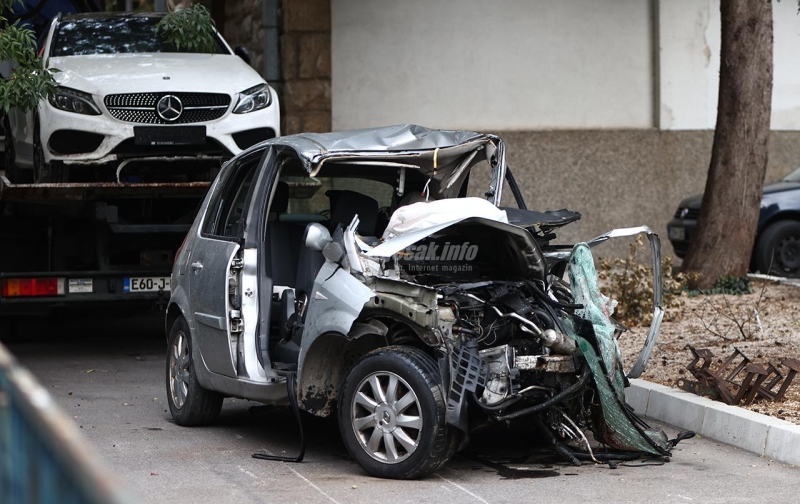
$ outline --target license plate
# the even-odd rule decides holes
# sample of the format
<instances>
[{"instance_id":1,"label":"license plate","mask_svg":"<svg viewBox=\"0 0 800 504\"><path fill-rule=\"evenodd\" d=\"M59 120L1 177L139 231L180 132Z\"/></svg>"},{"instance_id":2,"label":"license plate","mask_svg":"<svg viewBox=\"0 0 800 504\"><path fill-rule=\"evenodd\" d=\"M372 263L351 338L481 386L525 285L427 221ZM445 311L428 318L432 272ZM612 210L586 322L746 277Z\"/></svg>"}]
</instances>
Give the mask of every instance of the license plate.
<instances>
[{"instance_id":1,"label":"license plate","mask_svg":"<svg viewBox=\"0 0 800 504\"><path fill-rule=\"evenodd\" d=\"M206 126L202 125L200 126L163 126L159 127L139 126L134 127L134 135L135 145L144 146L169 146L192 145L202 145L206 143Z\"/></svg>"},{"instance_id":2,"label":"license plate","mask_svg":"<svg viewBox=\"0 0 800 504\"><path fill-rule=\"evenodd\" d=\"M668 230L669 239L676 241L684 241L686 236L685 233L685 228L681 227L670 227Z\"/></svg>"},{"instance_id":3,"label":"license plate","mask_svg":"<svg viewBox=\"0 0 800 504\"><path fill-rule=\"evenodd\" d=\"M170 291L170 277L127 277L129 278L124 278L123 289L125 293L142 292L147 292Z\"/></svg>"}]
</instances>

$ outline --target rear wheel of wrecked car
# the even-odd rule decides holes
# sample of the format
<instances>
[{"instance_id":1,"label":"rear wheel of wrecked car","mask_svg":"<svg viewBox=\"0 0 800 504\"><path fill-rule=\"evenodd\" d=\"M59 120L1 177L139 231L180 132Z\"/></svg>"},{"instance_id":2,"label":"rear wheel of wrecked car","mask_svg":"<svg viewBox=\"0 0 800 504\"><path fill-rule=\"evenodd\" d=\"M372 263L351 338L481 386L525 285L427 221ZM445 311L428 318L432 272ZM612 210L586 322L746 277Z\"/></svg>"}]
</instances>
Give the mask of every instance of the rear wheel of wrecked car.
<instances>
[{"instance_id":1,"label":"rear wheel of wrecked car","mask_svg":"<svg viewBox=\"0 0 800 504\"><path fill-rule=\"evenodd\" d=\"M192 357L192 341L188 325L183 317L179 317L174 323L170 333L167 356L166 381L167 394L170 411L175 422L180 425L189 426L208 425L216 420L221 410L223 399L221 394L203 389L197 380Z\"/></svg>"},{"instance_id":2,"label":"rear wheel of wrecked car","mask_svg":"<svg viewBox=\"0 0 800 504\"><path fill-rule=\"evenodd\" d=\"M792 220L783 220L771 224L762 234L759 238L755 248L755 260L757 268L763 273L788 277L800 277L800 222Z\"/></svg>"},{"instance_id":3,"label":"rear wheel of wrecked car","mask_svg":"<svg viewBox=\"0 0 800 504\"><path fill-rule=\"evenodd\" d=\"M343 440L350 454L365 471L376 477L398 479L411 479L423 477L439 469L452 454L452 437L445 423L445 397L438 367L434 359L418 349L402 346L392 346L376 350L364 357L350 372L345 380L339 406L339 425Z\"/></svg>"}]
</instances>

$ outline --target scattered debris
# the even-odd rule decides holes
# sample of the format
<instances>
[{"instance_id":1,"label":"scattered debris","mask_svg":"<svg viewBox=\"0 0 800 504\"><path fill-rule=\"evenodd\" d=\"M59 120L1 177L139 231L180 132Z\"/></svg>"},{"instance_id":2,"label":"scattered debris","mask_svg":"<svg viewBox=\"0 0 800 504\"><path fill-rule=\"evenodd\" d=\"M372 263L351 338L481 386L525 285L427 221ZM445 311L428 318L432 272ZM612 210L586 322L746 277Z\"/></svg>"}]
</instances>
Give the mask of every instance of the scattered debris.
<instances>
[{"instance_id":1,"label":"scattered debris","mask_svg":"<svg viewBox=\"0 0 800 504\"><path fill-rule=\"evenodd\" d=\"M752 404L759 396L775 402L782 402L788 389L797 373L800 372L800 360L792 358L783 358L780 364L789 370L785 377L774 364L768 363L767 367L754 362L737 348L723 361L714 356L713 352L707 348L700 349L687 345L694 358L686 367L698 381L697 385L684 379L678 382L680 387L693 393L715 391L718 398L729 405ZM715 368L710 367L715 360L720 364Z\"/></svg>"}]
</instances>

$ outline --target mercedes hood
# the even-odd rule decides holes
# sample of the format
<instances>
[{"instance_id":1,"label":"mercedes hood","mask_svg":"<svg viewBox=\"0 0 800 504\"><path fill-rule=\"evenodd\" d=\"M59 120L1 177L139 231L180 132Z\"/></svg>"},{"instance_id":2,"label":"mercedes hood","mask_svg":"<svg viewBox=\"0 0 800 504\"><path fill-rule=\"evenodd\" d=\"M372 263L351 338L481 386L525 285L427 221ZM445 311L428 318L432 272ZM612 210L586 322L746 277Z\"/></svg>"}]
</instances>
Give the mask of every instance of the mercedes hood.
<instances>
[{"instance_id":1,"label":"mercedes hood","mask_svg":"<svg viewBox=\"0 0 800 504\"><path fill-rule=\"evenodd\" d=\"M258 73L236 55L216 54L173 53L140 53L136 54L90 55L55 57L49 59L49 68L59 70L54 77L59 85L101 96L118 93L145 92L221 92L233 95L264 82Z\"/></svg>"}]
</instances>

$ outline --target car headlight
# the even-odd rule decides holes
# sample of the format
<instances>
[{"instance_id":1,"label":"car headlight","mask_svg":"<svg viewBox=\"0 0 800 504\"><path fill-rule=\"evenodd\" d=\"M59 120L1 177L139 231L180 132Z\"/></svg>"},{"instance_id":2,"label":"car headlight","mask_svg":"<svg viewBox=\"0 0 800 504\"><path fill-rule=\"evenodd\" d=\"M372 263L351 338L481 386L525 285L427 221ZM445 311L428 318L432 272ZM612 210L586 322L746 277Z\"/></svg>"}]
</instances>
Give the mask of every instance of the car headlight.
<instances>
[{"instance_id":1,"label":"car headlight","mask_svg":"<svg viewBox=\"0 0 800 504\"><path fill-rule=\"evenodd\" d=\"M240 93L238 101L232 113L242 114L248 113L266 108L271 102L271 93L267 84L262 84L250 88Z\"/></svg>"},{"instance_id":2,"label":"car headlight","mask_svg":"<svg viewBox=\"0 0 800 504\"><path fill-rule=\"evenodd\" d=\"M55 94L49 96L49 101L51 105L58 109L70 112L87 115L100 115L101 113L90 94L64 87L58 87Z\"/></svg>"}]
</instances>

